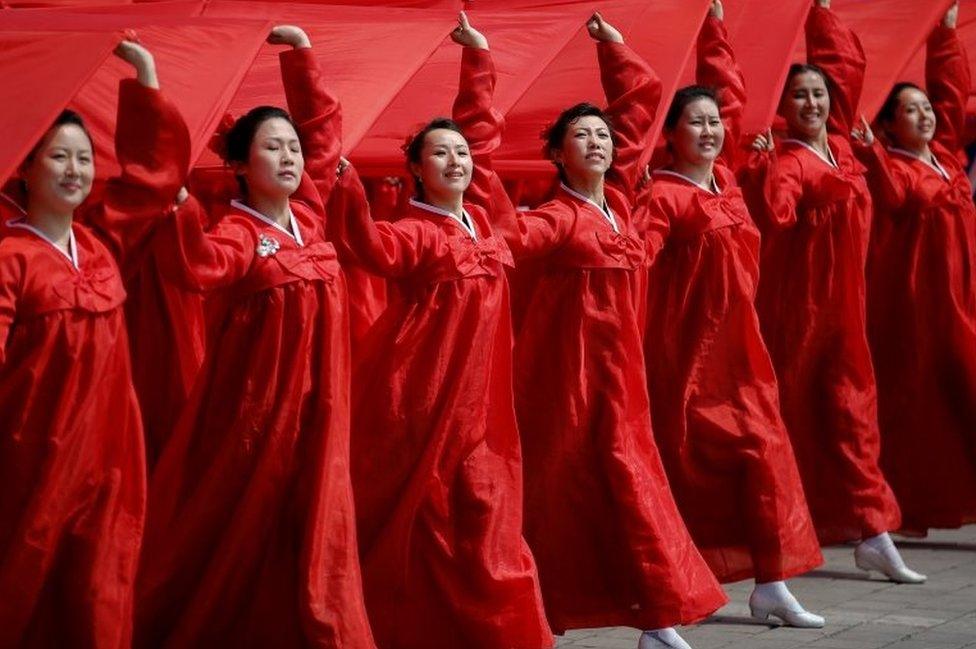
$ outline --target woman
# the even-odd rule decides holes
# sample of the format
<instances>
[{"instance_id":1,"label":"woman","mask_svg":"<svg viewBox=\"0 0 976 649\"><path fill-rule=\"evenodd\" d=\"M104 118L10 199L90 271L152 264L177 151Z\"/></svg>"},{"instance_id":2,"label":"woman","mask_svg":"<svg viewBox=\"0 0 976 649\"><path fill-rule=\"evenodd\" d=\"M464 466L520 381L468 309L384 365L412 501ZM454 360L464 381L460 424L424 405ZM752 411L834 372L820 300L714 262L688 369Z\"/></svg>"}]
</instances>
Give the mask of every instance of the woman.
<instances>
[{"instance_id":1,"label":"woman","mask_svg":"<svg viewBox=\"0 0 976 649\"><path fill-rule=\"evenodd\" d=\"M857 38L829 10L829 0L816 0L807 22L808 64L791 67L779 111L787 122L789 136L774 152L771 135L759 136L742 180L751 195L751 212L763 227L761 276L756 305L779 383L782 412L790 433L815 527L822 545L856 540L855 561L859 568L881 572L893 580L908 583L924 582L925 577L907 568L887 532L900 526L900 510L879 466L880 442L877 419L875 379L865 332L865 257L870 229L872 205L862 166L854 157L850 136L864 75L865 60Z\"/></svg>"},{"instance_id":2,"label":"woman","mask_svg":"<svg viewBox=\"0 0 976 649\"><path fill-rule=\"evenodd\" d=\"M307 647L373 649L362 596L348 455L349 334L345 287L334 249L325 239L325 203L335 179L339 148L339 107L325 89L307 35L298 27L278 26L267 41L292 47L281 55L282 75L291 115L277 107L257 107L238 120L226 135L225 157L241 185L242 198L231 202L206 234L201 225L209 221L195 197L186 198L174 218L155 234L155 245L167 248L170 255L155 255L166 277L181 278L183 288L207 292L215 313L204 364L188 404L151 477L145 550L139 576L136 639L137 646Z\"/></svg>"},{"instance_id":3,"label":"woman","mask_svg":"<svg viewBox=\"0 0 976 649\"><path fill-rule=\"evenodd\" d=\"M510 208L505 235L517 260L532 260L534 281L523 301L523 316L515 345L515 395L525 458L526 494L526 536L537 559L548 618L554 629L627 625L645 630L639 641L640 648L688 646L671 626L696 621L720 607L726 599L690 537L676 507L653 439L640 332L640 313L645 289L646 253L630 212L639 159L660 97L660 83L650 68L624 44L620 33L596 14L586 25L595 40L609 109L605 112L587 103L566 109L547 133L546 149L562 180L557 197L533 210L517 214Z\"/></svg>"},{"instance_id":4,"label":"woman","mask_svg":"<svg viewBox=\"0 0 976 649\"><path fill-rule=\"evenodd\" d=\"M698 547L720 581L731 582L751 577L757 581L749 603L754 617L776 616L791 626L820 628L825 619L803 610L783 581L818 566L822 559L786 428L781 418L775 374L760 332L754 301L758 272L760 239L723 152L737 143L746 92L724 30L722 2L715 0L698 39L698 80L702 85L679 89L667 115L664 130L673 163L653 173L647 221L668 234L664 247L655 259L648 283L648 309L645 351L656 438L679 506Z\"/></svg>"},{"instance_id":5,"label":"woman","mask_svg":"<svg viewBox=\"0 0 976 649\"><path fill-rule=\"evenodd\" d=\"M959 5L955 5L928 39L927 92L911 84L898 84L889 95L877 119L889 147L871 141L859 152L866 165L877 214L868 263L868 331L878 378L883 467L902 508L902 531L924 535L930 527L958 527L976 521L976 215L964 166L960 164L966 105L971 82L966 54L955 32Z\"/></svg>"},{"instance_id":6,"label":"woman","mask_svg":"<svg viewBox=\"0 0 976 649\"><path fill-rule=\"evenodd\" d=\"M0 229L0 426L0 630L0 647L35 647L87 646L124 649L131 645L133 588L145 513L145 462L139 410L132 384L122 303L126 299L117 264L109 249L125 254L138 243L124 234L126 224L159 218L173 201L188 167L189 145L187 130L176 108L161 96L152 55L138 44L124 40L114 53L135 68L137 77L120 82L116 151L123 172L107 182L102 201L79 210L91 190L95 171L92 141L80 117L65 110L22 164L20 171L26 201L23 216L7 221ZM96 232L75 222L76 217L120 228Z\"/></svg>"},{"instance_id":7,"label":"woman","mask_svg":"<svg viewBox=\"0 0 976 649\"><path fill-rule=\"evenodd\" d=\"M460 88L454 107L455 120L435 119L414 136L407 150L408 165L419 191L393 222L373 221L366 206L362 185L352 168L343 172L341 184L349 202L331 223L332 237L341 252L392 283L391 302L365 337L353 381L353 470L366 602L379 646L385 649L544 649L554 643L544 617L534 562L522 535L521 461L511 388L511 330L505 269L512 261L504 242L493 234L488 212L466 200L474 169L472 158L497 143L499 124L490 107L495 79L486 38L469 25L463 13L453 37L463 48Z\"/></svg>"}]
</instances>

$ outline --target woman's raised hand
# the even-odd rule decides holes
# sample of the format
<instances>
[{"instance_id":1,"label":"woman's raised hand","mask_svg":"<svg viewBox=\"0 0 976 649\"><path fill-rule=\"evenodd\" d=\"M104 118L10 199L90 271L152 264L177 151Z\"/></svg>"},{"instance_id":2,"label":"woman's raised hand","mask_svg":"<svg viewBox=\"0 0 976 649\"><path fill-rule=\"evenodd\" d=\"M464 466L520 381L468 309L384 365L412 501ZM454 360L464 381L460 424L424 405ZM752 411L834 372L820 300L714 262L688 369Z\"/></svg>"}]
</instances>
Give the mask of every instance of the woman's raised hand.
<instances>
[{"instance_id":1,"label":"woman's raised hand","mask_svg":"<svg viewBox=\"0 0 976 649\"><path fill-rule=\"evenodd\" d=\"M451 33L451 39L462 46L488 50L489 46L487 38L472 26L468 20L466 13L463 11L459 13L458 21L458 25Z\"/></svg>"},{"instance_id":2,"label":"woman's raised hand","mask_svg":"<svg viewBox=\"0 0 976 649\"><path fill-rule=\"evenodd\" d=\"M712 2L709 11L709 15L721 21L725 20L724 19L724 8L722 4L721 0L712 0Z\"/></svg>"},{"instance_id":3,"label":"woman's raised hand","mask_svg":"<svg viewBox=\"0 0 976 649\"><path fill-rule=\"evenodd\" d=\"M773 135L772 134L771 128L767 128L766 132L757 135L752 144L752 148L757 151L764 152L772 152L775 148Z\"/></svg>"},{"instance_id":4,"label":"woman's raised hand","mask_svg":"<svg viewBox=\"0 0 976 649\"><path fill-rule=\"evenodd\" d=\"M136 42L134 34L129 38L119 43L114 50L114 54L124 61L132 65L136 72L139 83L148 87L158 89L159 83L153 56L146 48Z\"/></svg>"},{"instance_id":5,"label":"woman's raised hand","mask_svg":"<svg viewBox=\"0 0 976 649\"><path fill-rule=\"evenodd\" d=\"M814 0L814 4L815 6L827 9L831 8L830 7L830 0Z\"/></svg>"},{"instance_id":6,"label":"woman's raised hand","mask_svg":"<svg viewBox=\"0 0 976 649\"><path fill-rule=\"evenodd\" d=\"M957 25L959 9L959 3L958 0L949 8L942 21L942 25L948 28L955 29Z\"/></svg>"},{"instance_id":7,"label":"woman's raised hand","mask_svg":"<svg viewBox=\"0 0 976 649\"><path fill-rule=\"evenodd\" d=\"M595 12L587 22L586 25L591 37L598 41L603 42L623 43L624 40L620 32L613 26L604 20L599 12Z\"/></svg>"},{"instance_id":8,"label":"woman's raised hand","mask_svg":"<svg viewBox=\"0 0 976 649\"><path fill-rule=\"evenodd\" d=\"M273 28L266 41L270 44L289 45L295 49L311 47L310 40L304 30L299 27L291 25L278 25Z\"/></svg>"},{"instance_id":9,"label":"woman's raised hand","mask_svg":"<svg viewBox=\"0 0 976 649\"><path fill-rule=\"evenodd\" d=\"M854 140L860 144L866 147L873 145L875 138L869 123L866 119L864 115L860 115L860 124L851 130L851 135Z\"/></svg>"}]
</instances>

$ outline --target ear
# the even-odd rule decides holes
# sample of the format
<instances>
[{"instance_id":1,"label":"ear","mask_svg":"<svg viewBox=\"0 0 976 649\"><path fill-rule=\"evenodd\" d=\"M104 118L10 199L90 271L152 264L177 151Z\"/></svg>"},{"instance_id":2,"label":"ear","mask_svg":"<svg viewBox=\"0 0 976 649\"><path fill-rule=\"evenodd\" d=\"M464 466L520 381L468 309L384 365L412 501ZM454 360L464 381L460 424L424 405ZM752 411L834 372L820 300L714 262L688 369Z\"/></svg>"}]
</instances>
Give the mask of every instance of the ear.
<instances>
[{"instance_id":1,"label":"ear","mask_svg":"<svg viewBox=\"0 0 976 649\"><path fill-rule=\"evenodd\" d=\"M410 173L416 178L422 178L422 165L418 163L414 162L410 162L409 167Z\"/></svg>"},{"instance_id":2,"label":"ear","mask_svg":"<svg viewBox=\"0 0 976 649\"><path fill-rule=\"evenodd\" d=\"M549 155L551 159L555 164L559 165L563 165L563 153L562 149L550 148L549 151Z\"/></svg>"},{"instance_id":3,"label":"ear","mask_svg":"<svg viewBox=\"0 0 976 649\"><path fill-rule=\"evenodd\" d=\"M232 171L235 176L246 176L248 166L246 162L232 161L230 165Z\"/></svg>"}]
</instances>

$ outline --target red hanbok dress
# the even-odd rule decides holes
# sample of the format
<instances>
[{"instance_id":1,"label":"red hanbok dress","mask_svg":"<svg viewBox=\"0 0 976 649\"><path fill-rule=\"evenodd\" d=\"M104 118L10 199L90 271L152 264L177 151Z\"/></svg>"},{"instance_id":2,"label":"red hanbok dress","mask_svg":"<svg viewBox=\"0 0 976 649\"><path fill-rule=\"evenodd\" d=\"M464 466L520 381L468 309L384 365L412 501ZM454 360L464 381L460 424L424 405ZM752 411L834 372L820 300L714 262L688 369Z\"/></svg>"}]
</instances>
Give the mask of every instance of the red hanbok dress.
<instances>
[{"instance_id":1,"label":"red hanbok dress","mask_svg":"<svg viewBox=\"0 0 976 649\"><path fill-rule=\"evenodd\" d=\"M779 143L776 153L754 153L742 173L752 213L763 229L761 273L756 305L779 383L782 413L790 434L816 530L822 545L860 539L898 528L901 519L897 502L879 467L880 445L875 378L866 337L865 308L865 265L873 207L864 174L865 169L854 156L849 139L864 75L865 59L857 37L828 10L814 6L807 21L808 59L825 70L832 80L828 143L832 159L824 158L805 143L788 139Z\"/></svg>"},{"instance_id":2,"label":"red hanbok dress","mask_svg":"<svg viewBox=\"0 0 976 649\"><path fill-rule=\"evenodd\" d=\"M770 358L761 336L754 301L759 272L760 237L727 162L719 158L714 168L715 186L707 189L666 168L654 172L647 217L669 233L664 247L655 259L648 283L648 308L645 352L655 434L675 497L693 538L718 579L727 583L753 576L757 582L783 580L819 565L822 559L786 427L780 414L777 383ZM726 150L736 146L745 98L745 86L732 54L722 22L710 16L703 27L698 41L698 83L719 89Z\"/></svg>"},{"instance_id":3,"label":"red hanbok dress","mask_svg":"<svg viewBox=\"0 0 976 649\"><path fill-rule=\"evenodd\" d=\"M374 222L365 208L365 193L353 168L340 179L341 190L362 208L339 210L348 220L333 220L333 238L342 253L351 254L371 272L391 279L391 302L367 335L353 377L353 470L366 601L379 647L386 649L541 649L554 644L543 611L534 561L522 534L522 467L511 385L511 330L506 269L512 258L503 240L493 234L487 212L465 201L466 224L449 213L413 199L394 222ZM498 130L489 110L495 73L487 50L464 48L460 88L454 112L474 153Z\"/></svg>"},{"instance_id":4,"label":"red hanbok dress","mask_svg":"<svg viewBox=\"0 0 976 649\"><path fill-rule=\"evenodd\" d=\"M602 78L616 132L615 187L609 182L605 189L608 212L563 184L554 199L530 211L512 214L505 234L516 258L533 262L532 282L519 285L528 291L515 344L515 395L525 460L525 534L537 560L548 618L556 631L585 627L626 626L653 629L692 622L709 615L727 600L695 546L678 511L653 439L640 329L647 268L643 241L631 218L630 193L635 184L637 161L662 93L655 72L624 44L600 43L598 49Z\"/></svg>"},{"instance_id":5,"label":"red hanbok dress","mask_svg":"<svg viewBox=\"0 0 976 649\"><path fill-rule=\"evenodd\" d=\"M930 146L936 162L932 164L896 147L886 150L877 142L863 154L877 211L868 264L868 330L878 379L883 468L902 508L904 531L924 534L929 527L956 527L976 521L976 213L965 168L960 163L966 103L971 82L966 55L954 29L937 27L928 41L927 82L929 97L937 114L937 132Z\"/></svg>"},{"instance_id":6,"label":"red hanbok dress","mask_svg":"<svg viewBox=\"0 0 976 649\"><path fill-rule=\"evenodd\" d=\"M145 459L140 414L132 384L122 304L126 296L115 258L89 227L74 223L68 256L22 218L8 219L0 231L0 422L0 647L92 647L125 649L131 645L133 592L145 513ZM78 210L101 222L117 224L161 218L177 193L188 166L189 139L178 110L154 90L127 79L120 86L116 147L123 174L108 181L100 203ZM136 245L116 232L102 232L112 240Z\"/></svg>"},{"instance_id":7,"label":"red hanbok dress","mask_svg":"<svg viewBox=\"0 0 976 649\"><path fill-rule=\"evenodd\" d=\"M282 53L282 73L288 103L301 135L306 172L290 203L293 216L288 230L235 200L208 233L202 227L208 220L193 197L155 235L157 243L168 241L170 256L156 255L166 277L182 277L182 288L204 291L218 304L203 367L188 404L151 477L145 548L139 575L136 646L318 647L335 649L374 648L363 604L349 466L349 344L345 286L334 248L325 240L325 200L334 182L339 153L339 106L323 89L317 63L309 48Z\"/></svg>"}]
</instances>

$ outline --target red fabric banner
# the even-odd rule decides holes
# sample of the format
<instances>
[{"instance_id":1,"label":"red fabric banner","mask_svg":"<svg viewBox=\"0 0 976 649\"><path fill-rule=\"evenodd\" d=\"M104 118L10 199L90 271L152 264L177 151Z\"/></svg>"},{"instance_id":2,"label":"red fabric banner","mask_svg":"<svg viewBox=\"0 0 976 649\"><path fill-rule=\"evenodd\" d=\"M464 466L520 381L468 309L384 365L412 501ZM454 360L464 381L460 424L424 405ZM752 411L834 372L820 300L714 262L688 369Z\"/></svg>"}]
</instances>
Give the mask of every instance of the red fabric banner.
<instances>
[{"instance_id":1,"label":"red fabric banner","mask_svg":"<svg viewBox=\"0 0 976 649\"><path fill-rule=\"evenodd\" d=\"M68 101L96 71L122 37L117 33L33 33L8 31L0 33L0 76L4 81L0 86L0 105L9 108L0 112L0 142L5 143L0 149L0 186L12 174Z\"/></svg>"}]
</instances>

